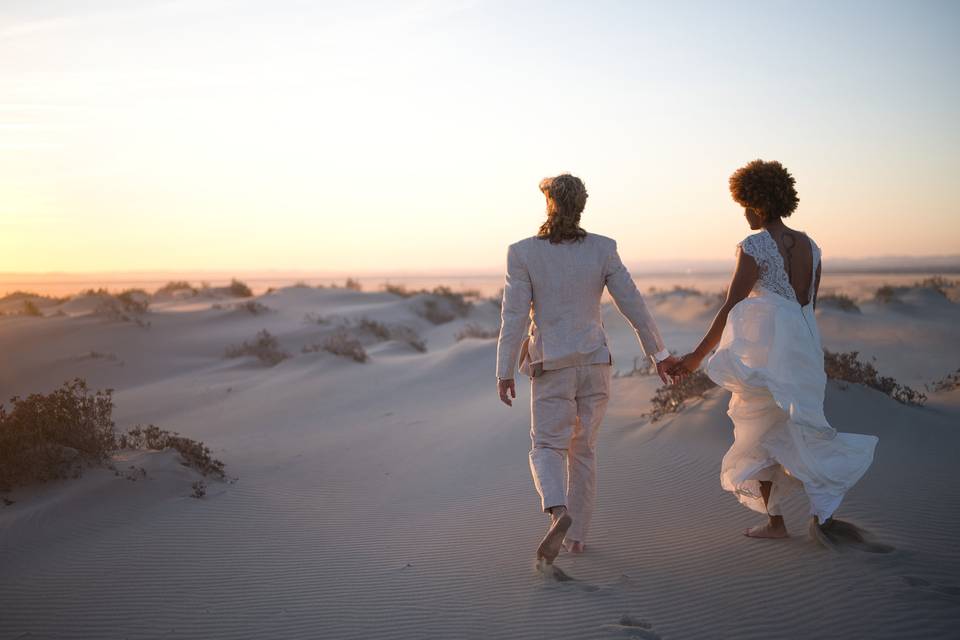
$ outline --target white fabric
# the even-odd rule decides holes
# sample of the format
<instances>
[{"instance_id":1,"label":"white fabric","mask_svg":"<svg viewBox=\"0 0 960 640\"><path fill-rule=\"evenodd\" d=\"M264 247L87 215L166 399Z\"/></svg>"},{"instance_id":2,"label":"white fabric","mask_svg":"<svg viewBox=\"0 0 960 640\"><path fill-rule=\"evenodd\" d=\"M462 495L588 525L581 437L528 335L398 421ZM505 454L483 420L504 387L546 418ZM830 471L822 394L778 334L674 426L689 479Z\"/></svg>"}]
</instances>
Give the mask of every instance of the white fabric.
<instances>
[{"instance_id":1,"label":"white fabric","mask_svg":"<svg viewBox=\"0 0 960 640\"><path fill-rule=\"evenodd\" d=\"M605 286L617 307L634 328L644 352L651 355L664 349L663 341L639 291L617 253L616 241L589 232L582 241L553 244L545 239L531 237L511 245L508 252L497 359L497 378L512 378L519 359L520 372L530 375L532 364L540 363L545 370L611 361L603 326L600 301ZM526 331L528 318L532 320L527 338Z\"/></svg>"},{"instance_id":2,"label":"white fabric","mask_svg":"<svg viewBox=\"0 0 960 640\"><path fill-rule=\"evenodd\" d=\"M759 280L756 286L762 287L791 301L798 302L784 265L783 258L776 243L768 232L764 230L756 234L752 234L739 243L738 247L753 258L758 266L759 274ZM816 272L816 260L812 269ZM814 246L812 240L810 246Z\"/></svg>"},{"instance_id":3,"label":"white fabric","mask_svg":"<svg viewBox=\"0 0 960 640\"><path fill-rule=\"evenodd\" d=\"M604 416L609 398L612 366L600 364L579 366L546 371L541 375L531 378L531 436L532 446L529 456L531 471L544 510L554 506L566 505L573 523L565 536L568 541L584 541L589 529L596 497L596 442L601 422Z\"/></svg>"},{"instance_id":4,"label":"white fabric","mask_svg":"<svg viewBox=\"0 0 960 640\"><path fill-rule=\"evenodd\" d=\"M663 349L653 355L653 358L656 363L659 363L665 360L671 355L668 349Z\"/></svg>"},{"instance_id":5,"label":"white fabric","mask_svg":"<svg viewBox=\"0 0 960 640\"><path fill-rule=\"evenodd\" d=\"M878 439L874 436L835 432L822 412L826 380L821 342L812 304L801 307L787 278L789 297L779 293L786 277L781 256L770 254L768 241L777 247L767 232L749 237L739 246L761 264L761 278L749 296L731 309L718 348L706 365L706 372L713 381L732 392L728 413L734 424L735 442L723 459L721 474L722 488L734 492L743 504L756 511L778 515L781 499L801 487L810 501L810 513L824 521L833 514L845 494L869 468ZM768 510L764 508L759 486L761 479L774 482ZM811 239L814 274L820 261L820 250Z\"/></svg>"}]
</instances>

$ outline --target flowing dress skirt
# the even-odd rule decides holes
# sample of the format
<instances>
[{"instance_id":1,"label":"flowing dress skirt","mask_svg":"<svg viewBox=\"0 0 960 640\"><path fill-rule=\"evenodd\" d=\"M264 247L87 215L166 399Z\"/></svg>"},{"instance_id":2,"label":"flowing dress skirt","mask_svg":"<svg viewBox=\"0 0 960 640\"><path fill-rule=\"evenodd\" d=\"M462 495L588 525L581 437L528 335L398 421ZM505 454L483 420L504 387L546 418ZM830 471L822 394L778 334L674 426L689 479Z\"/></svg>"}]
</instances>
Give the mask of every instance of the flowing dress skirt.
<instances>
[{"instance_id":1,"label":"flowing dress skirt","mask_svg":"<svg viewBox=\"0 0 960 640\"><path fill-rule=\"evenodd\" d=\"M728 413L733 422L735 441L722 460L721 487L734 493L742 504L756 511L771 515L781 515L781 500L801 488L810 500L810 513L824 523L839 506L845 494L862 476L871 465L878 438L868 435L837 433L826 420L823 409L826 380L821 343L812 305L801 307L798 303L758 287L753 294L739 303L731 310L717 350L707 363L706 373L716 383L732 392ZM764 506L759 484L762 480L773 483L768 505Z\"/></svg>"}]
</instances>

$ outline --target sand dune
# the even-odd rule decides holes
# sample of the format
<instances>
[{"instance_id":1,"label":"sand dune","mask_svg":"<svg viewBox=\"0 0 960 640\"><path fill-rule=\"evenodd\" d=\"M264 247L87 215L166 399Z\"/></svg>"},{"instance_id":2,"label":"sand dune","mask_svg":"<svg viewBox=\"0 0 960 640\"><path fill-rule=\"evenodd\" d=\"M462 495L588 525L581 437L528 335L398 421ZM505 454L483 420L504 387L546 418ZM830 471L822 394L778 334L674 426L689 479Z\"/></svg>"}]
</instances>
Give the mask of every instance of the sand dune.
<instances>
[{"instance_id":1,"label":"sand dune","mask_svg":"<svg viewBox=\"0 0 960 640\"><path fill-rule=\"evenodd\" d=\"M225 463L232 483L210 481L205 499L189 497L197 473L178 464L174 452L127 452L119 463L145 467L147 477L131 482L104 470L89 470L78 480L14 491L11 506L0 507L0 638L822 638L953 638L960 627L960 552L954 540L960 524L960 487L954 479L960 422L960 391L935 393L924 408L902 406L873 389L830 383L826 413L838 429L880 436L876 464L846 500L838 515L864 525L896 550L889 554L831 553L806 540L803 500L791 501L786 520L794 536L784 541L747 540L738 533L757 519L718 487L719 462L732 437L724 392L716 389L675 416L651 424L644 416L658 381L648 375L619 378L600 440L601 496L586 555L561 557L557 564L575 580L559 583L534 571L532 553L545 525L527 469L529 389L521 382L517 406L508 410L496 401L493 382L494 340L455 339L468 323L494 329L498 308L481 300L465 315L438 325L423 317L425 300L448 304L437 297L289 287L253 299L267 310L234 307L241 299L169 299L152 304L148 327L94 315L0 318L0 397L50 390L72 376L84 376L93 388L114 387L118 427L150 422L205 441ZM880 372L921 387L960 365L960 306L918 293L895 305L863 305L858 315L828 308L819 312L826 347L875 354ZM690 349L712 314L711 297L674 293L650 297L669 346ZM224 351L266 329L290 357L271 367L252 357L225 359ZM615 310L606 310L606 322L620 370L629 370L640 348ZM370 359L363 364L322 351L301 352L342 330L362 343ZM416 333L427 346L424 354L401 339L381 339L357 326L360 318Z\"/></svg>"}]
</instances>

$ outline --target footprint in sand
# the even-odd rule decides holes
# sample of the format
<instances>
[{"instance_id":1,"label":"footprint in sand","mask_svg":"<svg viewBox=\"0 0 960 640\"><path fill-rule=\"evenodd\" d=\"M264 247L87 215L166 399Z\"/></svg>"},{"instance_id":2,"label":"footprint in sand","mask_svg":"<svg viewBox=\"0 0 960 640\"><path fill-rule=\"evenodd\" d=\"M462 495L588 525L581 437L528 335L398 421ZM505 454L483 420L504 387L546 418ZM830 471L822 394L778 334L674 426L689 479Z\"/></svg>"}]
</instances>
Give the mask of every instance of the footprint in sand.
<instances>
[{"instance_id":1,"label":"footprint in sand","mask_svg":"<svg viewBox=\"0 0 960 640\"><path fill-rule=\"evenodd\" d=\"M609 624L601 625L602 629L610 633L630 638L638 638L644 640L660 640L660 636L652 629L652 624L646 621L628 614L624 614L617 624Z\"/></svg>"},{"instance_id":2,"label":"footprint in sand","mask_svg":"<svg viewBox=\"0 0 960 640\"><path fill-rule=\"evenodd\" d=\"M598 591L601 587L581 581L571 576L559 567L553 564L547 564L544 560L539 560L536 565L536 570L548 580L552 582L565 583L571 586L584 591L591 592Z\"/></svg>"},{"instance_id":3,"label":"footprint in sand","mask_svg":"<svg viewBox=\"0 0 960 640\"><path fill-rule=\"evenodd\" d=\"M950 586L938 585L920 577L906 575L901 577L908 586L930 596L938 597L953 600L960 600L960 587L954 586Z\"/></svg>"}]
</instances>

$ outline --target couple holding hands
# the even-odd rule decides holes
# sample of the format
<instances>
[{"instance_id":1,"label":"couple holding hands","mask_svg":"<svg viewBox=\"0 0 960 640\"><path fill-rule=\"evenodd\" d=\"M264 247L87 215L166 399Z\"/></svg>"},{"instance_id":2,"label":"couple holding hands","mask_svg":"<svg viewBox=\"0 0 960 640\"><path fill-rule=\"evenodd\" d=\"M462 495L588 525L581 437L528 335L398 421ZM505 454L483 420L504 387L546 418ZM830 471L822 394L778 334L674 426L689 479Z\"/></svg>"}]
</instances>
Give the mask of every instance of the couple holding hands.
<instances>
[{"instance_id":1,"label":"couple holding hands","mask_svg":"<svg viewBox=\"0 0 960 640\"><path fill-rule=\"evenodd\" d=\"M585 231L579 224L588 197L583 181L567 173L540 181L548 216L536 235L509 246L497 356L498 391L502 403L513 405L516 367L531 379L531 471L543 511L551 516L548 529L537 549L538 562L552 564L562 547L575 554L584 551L597 491L595 446L610 394L612 360L602 322L600 300L605 288L635 331L645 353L653 359L663 383L674 382L697 370L705 362L706 375L732 393L728 414L733 421L735 442L723 458L720 483L744 505L767 516L767 521L743 532L753 538L787 538L780 504L789 494L802 489L810 502L811 534L823 541L834 535L861 536L855 526L831 518L845 494L871 466L877 437L836 432L822 412L826 381L821 343L814 312L820 279L820 249L809 236L785 226L783 219L793 214L798 202L794 179L780 163L756 160L737 170L730 178L730 189L753 233L737 245L737 264L725 301L698 346L680 359L669 354L642 296L620 258L615 240Z\"/></svg>"}]
</instances>

